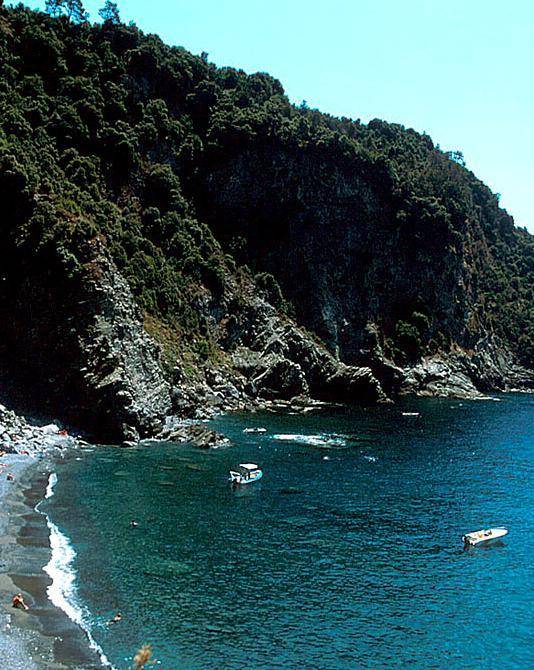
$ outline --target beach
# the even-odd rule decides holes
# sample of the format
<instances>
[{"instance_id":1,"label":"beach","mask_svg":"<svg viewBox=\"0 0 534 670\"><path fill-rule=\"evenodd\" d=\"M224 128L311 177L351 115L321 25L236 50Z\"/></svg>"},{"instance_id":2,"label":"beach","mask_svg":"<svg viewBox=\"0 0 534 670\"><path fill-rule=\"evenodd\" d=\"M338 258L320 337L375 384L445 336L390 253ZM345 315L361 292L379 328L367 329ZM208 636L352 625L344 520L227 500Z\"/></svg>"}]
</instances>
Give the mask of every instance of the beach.
<instances>
[{"instance_id":1,"label":"beach","mask_svg":"<svg viewBox=\"0 0 534 670\"><path fill-rule=\"evenodd\" d=\"M57 467L57 462L50 456L42 456L38 459L17 454L7 454L0 460L7 466L0 476L0 657L8 670L61 670L65 668L89 670L102 667L99 657L90 649L85 632L61 610L52 603L47 592L53 581L43 569L51 560L50 535L45 516L34 508L44 497L50 472ZM29 610L23 611L12 607L11 600L14 593L22 593ZM7 481L6 472L13 474L15 481Z\"/></svg>"},{"instance_id":2,"label":"beach","mask_svg":"<svg viewBox=\"0 0 534 670\"><path fill-rule=\"evenodd\" d=\"M61 574L54 574L55 563L61 564L61 547L51 548L51 532L46 515L38 510L38 505L49 492L49 478L82 442L53 423L40 427L0 405L0 468L0 657L6 670L60 670L67 667L86 670L103 667L100 660L89 647L86 633L50 600L50 592L62 594ZM21 591L29 609L25 611L12 607L12 597Z\"/></svg>"},{"instance_id":3,"label":"beach","mask_svg":"<svg viewBox=\"0 0 534 670\"><path fill-rule=\"evenodd\" d=\"M35 465L35 461L27 456L16 454L7 454L0 459L7 466L0 476L0 629L0 655L6 668L13 670L37 670L38 666L33 659L35 655L46 658L47 652L32 625L33 616L25 612L15 609L11 605L11 599L20 589L11 577L19 549L17 542L18 532L24 524L24 516L28 511L23 500L23 488L22 481L25 481L31 467ZM32 604L33 598L25 592L25 602ZM14 475L14 481L7 481L6 476L7 471Z\"/></svg>"}]
</instances>

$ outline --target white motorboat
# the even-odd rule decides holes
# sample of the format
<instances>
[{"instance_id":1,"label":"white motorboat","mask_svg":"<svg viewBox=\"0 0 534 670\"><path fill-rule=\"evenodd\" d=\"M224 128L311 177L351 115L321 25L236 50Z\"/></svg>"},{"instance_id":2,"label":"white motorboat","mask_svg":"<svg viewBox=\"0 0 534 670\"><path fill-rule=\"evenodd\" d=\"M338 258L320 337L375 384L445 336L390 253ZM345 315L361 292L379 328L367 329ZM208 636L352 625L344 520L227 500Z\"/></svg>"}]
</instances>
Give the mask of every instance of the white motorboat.
<instances>
[{"instance_id":1,"label":"white motorboat","mask_svg":"<svg viewBox=\"0 0 534 670\"><path fill-rule=\"evenodd\" d=\"M246 433L266 433L268 429L261 427L249 427L251 428L246 428L241 432Z\"/></svg>"},{"instance_id":2,"label":"white motorboat","mask_svg":"<svg viewBox=\"0 0 534 670\"><path fill-rule=\"evenodd\" d=\"M239 465L236 470L230 470L230 476L229 481L234 485L244 485L253 483L258 481L262 478L263 474L261 469L259 469L258 465L251 463L244 463Z\"/></svg>"},{"instance_id":3,"label":"white motorboat","mask_svg":"<svg viewBox=\"0 0 534 670\"><path fill-rule=\"evenodd\" d=\"M464 543L464 547L466 548L478 546L487 546L492 543L505 537L509 531L503 527L498 527L497 528L483 529L469 533L461 537Z\"/></svg>"}]
</instances>

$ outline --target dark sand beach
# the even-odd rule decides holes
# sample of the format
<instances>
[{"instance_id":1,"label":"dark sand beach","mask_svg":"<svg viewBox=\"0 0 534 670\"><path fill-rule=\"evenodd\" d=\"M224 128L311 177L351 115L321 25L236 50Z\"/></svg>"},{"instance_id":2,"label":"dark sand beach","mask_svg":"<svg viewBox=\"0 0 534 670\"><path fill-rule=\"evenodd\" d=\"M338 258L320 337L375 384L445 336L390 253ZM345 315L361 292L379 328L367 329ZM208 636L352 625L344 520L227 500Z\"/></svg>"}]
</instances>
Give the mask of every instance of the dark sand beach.
<instances>
[{"instance_id":1,"label":"dark sand beach","mask_svg":"<svg viewBox=\"0 0 534 670\"><path fill-rule=\"evenodd\" d=\"M29 511L24 501L22 481L27 481L28 474L35 462L27 457L9 453L0 459L6 466L0 477L0 655L6 668L17 670L33 670L38 668L33 659L37 656L44 660L49 655L37 631L34 614L17 610L11 606L11 599L16 592L22 590L26 602L32 607L33 599L28 592L15 584L12 571L17 563L19 553L22 548L18 543L18 533L25 523L24 517ZM6 477L8 472L14 474L14 481L8 481Z\"/></svg>"},{"instance_id":2,"label":"dark sand beach","mask_svg":"<svg viewBox=\"0 0 534 670\"><path fill-rule=\"evenodd\" d=\"M66 668L85 670L102 667L99 658L89 647L86 635L64 612L53 605L46 591L53 581L42 569L51 559L49 532L45 516L35 509L45 494L49 474L56 465L48 458L41 459L15 454L8 454L0 459L6 466L0 477L0 656L4 668L11 670L59 670ZM12 608L11 601L13 595L21 591L29 608L27 612ZM14 474L14 481L9 481L5 478L8 472Z\"/></svg>"}]
</instances>

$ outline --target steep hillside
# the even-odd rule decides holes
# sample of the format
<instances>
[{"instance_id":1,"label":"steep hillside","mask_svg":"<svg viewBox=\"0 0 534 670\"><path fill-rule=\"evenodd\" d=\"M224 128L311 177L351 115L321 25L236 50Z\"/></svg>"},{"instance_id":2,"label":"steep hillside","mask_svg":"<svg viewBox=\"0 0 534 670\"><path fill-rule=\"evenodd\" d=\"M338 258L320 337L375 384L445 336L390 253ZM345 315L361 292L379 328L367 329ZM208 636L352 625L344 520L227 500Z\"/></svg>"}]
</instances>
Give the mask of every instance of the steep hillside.
<instances>
[{"instance_id":1,"label":"steep hillside","mask_svg":"<svg viewBox=\"0 0 534 670\"><path fill-rule=\"evenodd\" d=\"M267 400L304 396L343 401L377 401L402 389L447 393L447 377L458 373L465 391L531 384L530 376L517 365L533 368L533 240L499 207L497 197L461 164L461 158L443 153L425 135L377 120L366 125L290 105L277 79L218 67L179 48L165 46L157 37L120 24L76 24L22 8L0 9L0 275L0 379L22 406L50 411L103 435L153 433L158 420L172 411L192 413L201 404L241 406L260 396ZM433 386L432 361L440 361L440 388Z\"/></svg>"},{"instance_id":2,"label":"steep hillside","mask_svg":"<svg viewBox=\"0 0 534 670\"><path fill-rule=\"evenodd\" d=\"M428 137L374 120L367 127L331 120L313 112L299 112L299 132L288 137L283 116L266 133L251 114L249 141L236 144L231 140L218 152L206 151L196 201L198 210L229 249L238 249L237 258L274 275L296 310L297 318L320 335L345 361L359 361L361 350L369 347L367 325L376 325L386 352L401 364L412 363L423 355L446 349L454 343L470 349L488 333L496 333L528 366L532 363L532 236L515 229L511 217L498 207L498 200L473 174L435 148Z\"/></svg>"}]
</instances>

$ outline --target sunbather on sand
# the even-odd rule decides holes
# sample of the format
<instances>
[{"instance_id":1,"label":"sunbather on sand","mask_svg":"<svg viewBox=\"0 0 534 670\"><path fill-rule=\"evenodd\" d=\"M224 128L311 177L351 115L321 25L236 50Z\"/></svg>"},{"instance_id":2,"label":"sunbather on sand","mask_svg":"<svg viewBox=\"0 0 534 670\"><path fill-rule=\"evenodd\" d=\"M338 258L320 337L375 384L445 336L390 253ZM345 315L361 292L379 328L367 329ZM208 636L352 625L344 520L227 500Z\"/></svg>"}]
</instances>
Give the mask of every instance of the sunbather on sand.
<instances>
[{"instance_id":1,"label":"sunbather on sand","mask_svg":"<svg viewBox=\"0 0 534 670\"><path fill-rule=\"evenodd\" d=\"M24 601L24 599L21 593L19 593L12 597L12 606L15 608L22 609L26 611L29 609L29 608Z\"/></svg>"}]
</instances>

